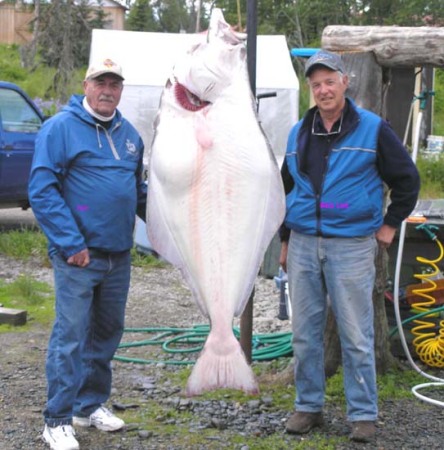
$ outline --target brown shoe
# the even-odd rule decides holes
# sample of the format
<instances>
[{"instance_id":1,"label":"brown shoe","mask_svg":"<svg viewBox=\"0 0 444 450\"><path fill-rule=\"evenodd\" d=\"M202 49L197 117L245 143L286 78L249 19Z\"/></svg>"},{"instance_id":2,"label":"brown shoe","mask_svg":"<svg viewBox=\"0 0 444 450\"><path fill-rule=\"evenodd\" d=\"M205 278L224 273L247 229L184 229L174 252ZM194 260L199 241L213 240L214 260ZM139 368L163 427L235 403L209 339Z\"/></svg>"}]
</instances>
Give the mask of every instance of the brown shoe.
<instances>
[{"instance_id":1,"label":"brown shoe","mask_svg":"<svg viewBox=\"0 0 444 450\"><path fill-rule=\"evenodd\" d=\"M314 413L306 412L295 412L288 420L286 424L286 431L289 433L299 434L303 434L308 433L312 429L323 425L323 416L321 412Z\"/></svg>"},{"instance_id":2,"label":"brown shoe","mask_svg":"<svg viewBox=\"0 0 444 450\"><path fill-rule=\"evenodd\" d=\"M352 429L350 439L357 442L370 442L374 440L376 433L376 429L375 425L373 421L357 421L352 423Z\"/></svg>"}]
</instances>

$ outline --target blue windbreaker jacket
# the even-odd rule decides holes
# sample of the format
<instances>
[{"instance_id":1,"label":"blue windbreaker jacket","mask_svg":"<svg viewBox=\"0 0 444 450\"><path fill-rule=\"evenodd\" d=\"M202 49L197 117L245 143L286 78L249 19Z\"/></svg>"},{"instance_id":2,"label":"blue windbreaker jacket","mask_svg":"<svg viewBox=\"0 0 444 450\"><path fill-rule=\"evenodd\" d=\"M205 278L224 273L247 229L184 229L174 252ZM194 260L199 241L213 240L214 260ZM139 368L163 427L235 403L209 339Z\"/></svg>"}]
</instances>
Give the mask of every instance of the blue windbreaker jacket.
<instances>
[{"instance_id":1,"label":"blue windbreaker jacket","mask_svg":"<svg viewBox=\"0 0 444 450\"><path fill-rule=\"evenodd\" d=\"M143 209L146 203L146 186L142 179L143 169L143 142L134 127L117 111L110 128L106 129L95 121L82 105L83 96L72 96L68 106L44 123L36 139L36 148L29 181L29 197L32 208L38 222L49 241L49 254L59 252L63 257L67 258L88 247L110 252L120 252L132 248L136 211L138 207Z\"/></svg>"}]
</instances>

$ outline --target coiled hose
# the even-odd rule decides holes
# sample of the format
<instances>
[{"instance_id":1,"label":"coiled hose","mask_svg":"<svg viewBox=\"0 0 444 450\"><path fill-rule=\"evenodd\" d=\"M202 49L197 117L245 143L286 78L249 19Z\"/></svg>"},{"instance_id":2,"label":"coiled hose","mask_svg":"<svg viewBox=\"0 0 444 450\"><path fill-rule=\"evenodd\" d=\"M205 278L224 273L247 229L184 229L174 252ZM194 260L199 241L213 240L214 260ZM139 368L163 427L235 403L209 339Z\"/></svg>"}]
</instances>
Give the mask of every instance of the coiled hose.
<instances>
[{"instance_id":1,"label":"coiled hose","mask_svg":"<svg viewBox=\"0 0 444 450\"><path fill-rule=\"evenodd\" d=\"M127 333L147 333L155 335L149 339L125 343L121 343L118 348L125 349L133 347L150 346L160 346L164 352L173 356L172 358L155 360L115 355L114 359L119 361L143 364L156 364L161 363L169 365L191 365L195 363L195 359L174 359L174 355L184 355L201 351L210 331L210 325L196 325L190 328L161 327L157 328L127 328L123 331ZM281 357L292 355L292 332L281 332L283 333L259 334L253 334L252 343L252 360L257 361L271 360ZM238 339L240 338L240 332L238 328L233 328L233 332Z\"/></svg>"},{"instance_id":2,"label":"coiled hose","mask_svg":"<svg viewBox=\"0 0 444 450\"><path fill-rule=\"evenodd\" d=\"M444 258L444 250L442 244L434 234L432 239L437 243L440 252L438 258L432 260L419 256L416 258L418 262L428 265L433 271L414 275L414 277L422 281L424 287L413 289L412 293L419 297L422 300L412 303L412 310L416 313L429 313L424 315L422 319L416 319L412 322L415 324L411 331L414 336L413 345L417 354L422 362L431 367L444 368L444 320L440 321L438 334L434 331L435 323L427 319L437 317L437 314L430 311L430 307L436 303L435 298L430 294L437 289L437 283L432 279L441 273L437 264ZM418 228L424 227L422 225Z\"/></svg>"}]
</instances>

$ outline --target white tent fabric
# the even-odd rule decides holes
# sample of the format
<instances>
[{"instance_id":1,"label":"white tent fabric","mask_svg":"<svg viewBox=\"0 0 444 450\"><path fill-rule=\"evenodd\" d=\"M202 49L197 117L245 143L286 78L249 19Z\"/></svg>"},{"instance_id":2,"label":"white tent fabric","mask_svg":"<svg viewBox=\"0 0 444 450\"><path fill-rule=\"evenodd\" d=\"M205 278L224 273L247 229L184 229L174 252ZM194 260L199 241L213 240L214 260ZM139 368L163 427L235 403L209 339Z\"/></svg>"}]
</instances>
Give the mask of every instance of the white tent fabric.
<instances>
[{"instance_id":1,"label":"white tent fabric","mask_svg":"<svg viewBox=\"0 0 444 450\"><path fill-rule=\"evenodd\" d=\"M179 34L140 32L93 29L90 57L90 62L109 57L122 65L125 79L125 86L119 108L124 115L136 128L142 136L146 149L145 155L147 159L153 136L153 123L156 116L163 87L176 60L192 46L205 38L205 34ZM298 80L291 63L290 55L284 35L269 36L259 35L257 39L256 74L256 93L276 93L276 97L264 98L259 102L259 119L279 163L283 161L288 133L291 127L298 120L299 87Z\"/></svg>"}]
</instances>

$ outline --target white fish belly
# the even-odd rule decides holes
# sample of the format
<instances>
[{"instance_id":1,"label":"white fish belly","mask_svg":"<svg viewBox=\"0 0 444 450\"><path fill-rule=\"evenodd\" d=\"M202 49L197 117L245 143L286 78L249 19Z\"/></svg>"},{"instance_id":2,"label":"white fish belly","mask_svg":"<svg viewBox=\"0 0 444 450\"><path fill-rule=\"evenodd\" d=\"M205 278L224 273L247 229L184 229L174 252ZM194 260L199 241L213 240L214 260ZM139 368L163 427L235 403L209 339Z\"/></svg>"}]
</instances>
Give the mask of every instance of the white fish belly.
<instances>
[{"instance_id":1,"label":"white fish belly","mask_svg":"<svg viewBox=\"0 0 444 450\"><path fill-rule=\"evenodd\" d=\"M203 312L211 318L212 325L223 315L228 322L236 315L241 313L249 296L264 253L270 241L283 219L284 209L284 197L278 169L253 112L246 114L244 108L221 101L213 105L210 109L178 116L174 108L161 115L152 152L150 169L149 226L150 239L159 253L182 270Z\"/></svg>"}]
</instances>

